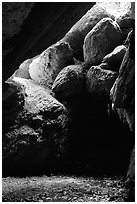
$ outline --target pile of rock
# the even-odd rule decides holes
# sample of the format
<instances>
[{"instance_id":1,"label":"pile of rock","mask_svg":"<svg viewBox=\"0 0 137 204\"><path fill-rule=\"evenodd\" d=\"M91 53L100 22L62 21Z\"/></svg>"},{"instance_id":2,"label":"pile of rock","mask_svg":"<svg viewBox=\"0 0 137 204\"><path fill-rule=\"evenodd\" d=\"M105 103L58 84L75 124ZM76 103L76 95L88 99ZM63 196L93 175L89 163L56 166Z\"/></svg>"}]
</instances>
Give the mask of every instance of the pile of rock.
<instances>
[{"instance_id":1,"label":"pile of rock","mask_svg":"<svg viewBox=\"0 0 137 204\"><path fill-rule=\"evenodd\" d=\"M67 140L67 123L69 119L67 105L63 104L63 99L67 100L72 96L86 92L97 95L110 104L110 89L111 91L111 99L120 116L125 118L129 125L131 130L134 131L134 113L132 100L134 93L134 57L132 48L134 44L133 40L134 36L134 19L131 15L130 8L124 16L117 18L109 13L100 5L96 4L80 19L60 41L48 48L39 55L22 63L17 71L7 80L6 91L3 97L4 104L3 109L4 130L3 135L3 169L10 168L15 169L14 163L18 170L25 166L34 168L44 166L45 169L61 166L59 162L65 155ZM9 111L15 117L8 117ZM61 98L60 103L58 100Z\"/></svg>"}]
</instances>

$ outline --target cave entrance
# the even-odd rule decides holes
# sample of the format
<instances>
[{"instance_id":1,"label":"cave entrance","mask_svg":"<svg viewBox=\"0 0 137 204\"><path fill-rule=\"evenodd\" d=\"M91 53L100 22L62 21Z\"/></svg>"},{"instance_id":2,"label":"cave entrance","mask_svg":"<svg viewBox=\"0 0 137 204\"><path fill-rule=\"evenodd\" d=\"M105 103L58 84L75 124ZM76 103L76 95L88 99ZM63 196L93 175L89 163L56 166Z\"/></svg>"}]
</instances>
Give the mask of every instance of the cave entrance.
<instances>
[{"instance_id":1,"label":"cave entrance","mask_svg":"<svg viewBox=\"0 0 137 204\"><path fill-rule=\"evenodd\" d=\"M103 99L95 94L84 93L84 94L75 96L70 98L69 103L71 109L69 129L70 133L69 144L69 162L70 160L69 168L75 173L102 176L126 175L127 170L129 162L131 150L134 143L134 139L133 134L129 129L128 125L125 125L121 122L117 113L108 108L108 102Z\"/></svg>"}]
</instances>

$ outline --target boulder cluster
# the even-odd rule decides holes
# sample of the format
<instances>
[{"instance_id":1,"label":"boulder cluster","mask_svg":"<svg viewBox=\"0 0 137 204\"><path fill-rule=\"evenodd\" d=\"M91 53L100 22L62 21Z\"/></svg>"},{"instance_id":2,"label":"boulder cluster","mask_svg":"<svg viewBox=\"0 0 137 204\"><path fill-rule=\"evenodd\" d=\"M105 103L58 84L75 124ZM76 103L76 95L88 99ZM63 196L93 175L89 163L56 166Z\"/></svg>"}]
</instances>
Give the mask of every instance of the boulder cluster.
<instances>
[{"instance_id":1,"label":"boulder cluster","mask_svg":"<svg viewBox=\"0 0 137 204\"><path fill-rule=\"evenodd\" d=\"M84 112L84 108L79 107L79 102L74 105L76 98L83 97L87 94L93 97L99 98L105 105L107 112L116 111L123 122L129 125L130 131L134 132L134 92L135 72L134 68L135 64L134 48L135 44L134 37L134 28L133 5L129 7L124 15L119 17L112 15L99 4L95 4L66 34L62 39L45 50L37 56L31 59L25 60L7 81L4 86L3 105L3 169L9 173L10 171L17 172L21 169L25 172L37 171L43 168L48 171L54 168L61 169L63 164L63 160L70 150L68 146L71 136L69 125L74 118L80 117L79 115L72 117L74 111L78 109L77 115L80 109ZM73 109L73 105L78 108Z\"/></svg>"}]
</instances>

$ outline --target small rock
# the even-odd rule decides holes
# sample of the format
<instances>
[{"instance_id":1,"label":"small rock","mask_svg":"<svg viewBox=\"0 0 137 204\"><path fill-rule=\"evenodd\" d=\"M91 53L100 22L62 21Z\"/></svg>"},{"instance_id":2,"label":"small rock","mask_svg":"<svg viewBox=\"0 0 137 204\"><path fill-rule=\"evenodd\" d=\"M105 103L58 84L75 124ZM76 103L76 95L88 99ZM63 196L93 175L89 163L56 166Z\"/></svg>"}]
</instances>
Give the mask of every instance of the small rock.
<instances>
[{"instance_id":1,"label":"small rock","mask_svg":"<svg viewBox=\"0 0 137 204\"><path fill-rule=\"evenodd\" d=\"M84 43L83 49L84 51L84 59L87 64L94 65L98 65L106 55L113 51L113 50L116 46L120 45L122 38L122 34L120 28L116 22L109 18L103 18L101 21L96 24L93 29L89 32L85 38Z\"/></svg>"},{"instance_id":2,"label":"small rock","mask_svg":"<svg viewBox=\"0 0 137 204\"><path fill-rule=\"evenodd\" d=\"M127 49L124 45L119 45L121 46L118 46L110 53L104 57L102 63L104 63L109 64L112 71L119 71L120 66L122 62L122 61Z\"/></svg>"}]
</instances>

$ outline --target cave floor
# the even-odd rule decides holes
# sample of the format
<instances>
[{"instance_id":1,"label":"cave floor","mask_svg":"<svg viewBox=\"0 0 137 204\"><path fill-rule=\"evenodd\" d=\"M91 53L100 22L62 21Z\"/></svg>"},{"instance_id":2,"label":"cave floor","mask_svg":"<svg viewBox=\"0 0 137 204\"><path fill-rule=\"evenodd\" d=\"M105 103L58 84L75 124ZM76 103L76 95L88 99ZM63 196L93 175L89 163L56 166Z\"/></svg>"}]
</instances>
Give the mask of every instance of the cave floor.
<instances>
[{"instance_id":1,"label":"cave floor","mask_svg":"<svg viewBox=\"0 0 137 204\"><path fill-rule=\"evenodd\" d=\"M7 177L2 179L2 201L5 202L112 202L124 202L127 197L127 192L123 177L98 178L88 177L68 176L64 176L58 175L60 176L50 176L28 177L23 178L11 177Z\"/></svg>"}]
</instances>

